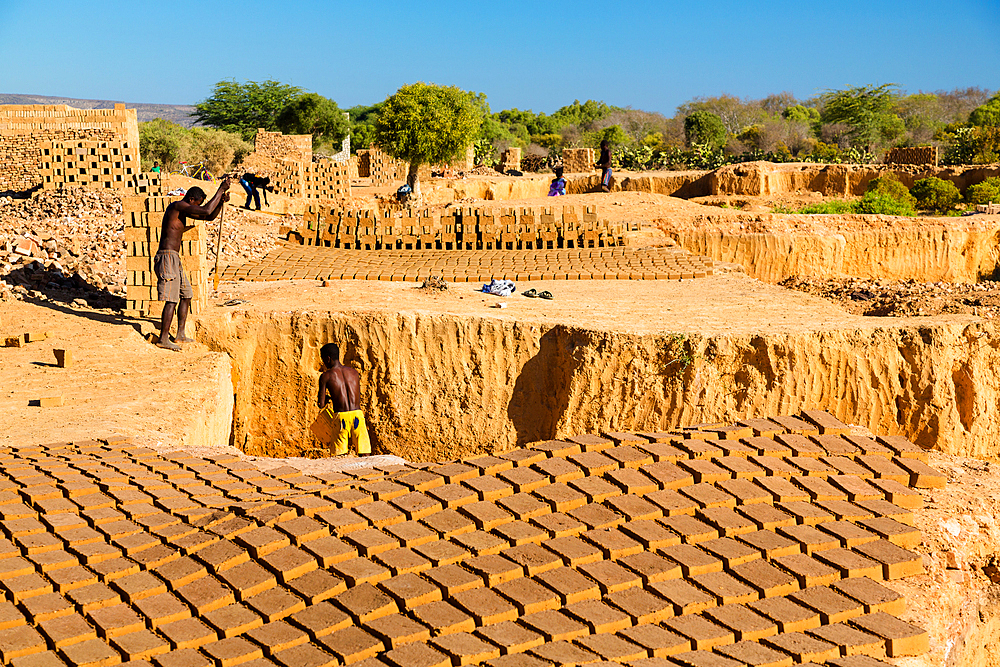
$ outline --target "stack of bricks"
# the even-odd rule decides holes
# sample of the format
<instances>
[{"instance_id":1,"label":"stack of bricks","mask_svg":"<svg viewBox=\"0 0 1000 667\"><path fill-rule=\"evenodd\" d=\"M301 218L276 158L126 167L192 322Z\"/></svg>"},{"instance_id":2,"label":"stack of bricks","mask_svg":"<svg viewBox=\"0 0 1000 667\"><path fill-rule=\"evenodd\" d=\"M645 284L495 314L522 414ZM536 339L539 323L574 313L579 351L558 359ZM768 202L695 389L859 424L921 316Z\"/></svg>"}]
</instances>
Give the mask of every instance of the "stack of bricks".
<instances>
[{"instance_id":1,"label":"stack of bricks","mask_svg":"<svg viewBox=\"0 0 1000 667\"><path fill-rule=\"evenodd\" d=\"M127 162L122 158L127 154L130 165L137 171L139 160L138 145L139 141L136 110L126 109L123 104L116 104L114 109L79 110L62 105L0 105L0 191L10 190L22 192L43 186L42 163L47 157L42 153L46 148L51 152L54 144L59 145L82 141L115 144L123 154L113 161ZM114 179L97 179L107 182Z\"/></svg>"},{"instance_id":2,"label":"stack of bricks","mask_svg":"<svg viewBox=\"0 0 1000 667\"><path fill-rule=\"evenodd\" d=\"M350 168L348 163L329 159L319 159L305 165L303 177L303 196L307 199L335 200L343 203L351 200Z\"/></svg>"},{"instance_id":3,"label":"stack of bricks","mask_svg":"<svg viewBox=\"0 0 1000 667\"><path fill-rule=\"evenodd\" d=\"M164 303L157 300L156 278L153 272L153 260L159 246L163 212L172 200L166 196L140 196L123 197L123 210L125 218L124 237L127 245L126 268L126 308L123 313L129 317L159 317ZM192 313L199 313L207 306L208 292L208 273L206 240L207 234L203 224L185 232L180 251L182 266L193 287Z\"/></svg>"},{"instance_id":4,"label":"stack of bricks","mask_svg":"<svg viewBox=\"0 0 1000 667\"><path fill-rule=\"evenodd\" d=\"M356 164L356 176L359 178L371 178L371 151L367 149L363 149L357 151L357 152L353 159Z\"/></svg>"},{"instance_id":5,"label":"stack of bricks","mask_svg":"<svg viewBox=\"0 0 1000 667\"><path fill-rule=\"evenodd\" d=\"M51 142L43 145L39 173L42 178L42 188L47 190L65 187L91 187L109 189L120 189L131 188L133 182L139 173L139 163L136 148L125 141L78 140L70 142Z\"/></svg>"},{"instance_id":6,"label":"stack of bricks","mask_svg":"<svg viewBox=\"0 0 1000 667\"><path fill-rule=\"evenodd\" d=\"M991 215L996 215L1000 214L1000 203L993 203L991 202L987 204L978 204L976 208L977 208L977 212L983 213Z\"/></svg>"},{"instance_id":7,"label":"stack of bricks","mask_svg":"<svg viewBox=\"0 0 1000 667\"><path fill-rule=\"evenodd\" d=\"M396 159L374 146L367 151L369 176L373 186L377 187L391 185L406 181L409 167L408 163Z\"/></svg>"},{"instance_id":8,"label":"stack of bricks","mask_svg":"<svg viewBox=\"0 0 1000 667\"><path fill-rule=\"evenodd\" d=\"M926 491L945 487L946 475L926 464L927 454L901 436L862 438L828 414L808 413L658 433L604 432L533 443L508 452L439 463L377 464L347 471L306 473L288 464L265 469L228 452L202 456L178 449L163 454L120 438L4 449L0 464L5 490L0 650L2 664L62 667L128 664L163 667L308 666L404 667L598 665L698 667L785 667L805 663L835 667L888 667L884 660L918 656L930 648L927 631L902 619L908 604L892 583L924 573L919 525Z\"/></svg>"},{"instance_id":9,"label":"stack of bricks","mask_svg":"<svg viewBox=\"0 0 1000 667\"><path fill-rule=\"evenodd\" d=\"M596 248L620 246L626 244L625 231L637 231L622 224L599 219L596 206L573 205L562 207L537 207L486 209L464 207L453 209L446 215L430 210L379 214L373 211L350 212L311 205L303 216L304 227L289 234L289 238L302 244L345 249L372 250L514 250Z\"/></svg>"},{"instance_id":10,"label":"stack of bricks","mask_svg":"<svg viewBox=\"0 0 1000 667\"><path fill-rule=\"evenodd\" d=\"M285 135L279 132L269 132L262 129L258 129L255 140L255 153L261 156L276 159L290 159L305 162L311 161L313 156L312 145L312 135Z\"/></svg>"},{"instance_id":11,"label":"stack of bricks","mask_svg":"<svg viewBox=\"0 0 1000 667\"><path fill-rule=\"evenodd\" d=\"M503 152L501 156L501 170L505 173L512 170L517 171L521 171L521 149L517 147L510 147Z\"/></svg>"},{"instance_id":12,"label":"stack of bricks","mask_svg":"<svg viewBox=\"0 0 1000 667\"><path fill-rule=\"evenodd\" d=\"M921 147L895 147L888 151L885 160L885 164L902 164L925 165L938 166L938 150L936 146L923 146Z\"/></svg>"},{"instance_id":13,"label":"stack of bricks","mask_svg":"<svg viewBox=\"0 0 1000 667\"><path fill-rule=\"evenodd\" d=\"M594 169L595 158L593 149L587 148L576 148L574 149L563 149L562 154L563 165L565 173L581 173L591 171Z\"/></svg>"}]
</instances>

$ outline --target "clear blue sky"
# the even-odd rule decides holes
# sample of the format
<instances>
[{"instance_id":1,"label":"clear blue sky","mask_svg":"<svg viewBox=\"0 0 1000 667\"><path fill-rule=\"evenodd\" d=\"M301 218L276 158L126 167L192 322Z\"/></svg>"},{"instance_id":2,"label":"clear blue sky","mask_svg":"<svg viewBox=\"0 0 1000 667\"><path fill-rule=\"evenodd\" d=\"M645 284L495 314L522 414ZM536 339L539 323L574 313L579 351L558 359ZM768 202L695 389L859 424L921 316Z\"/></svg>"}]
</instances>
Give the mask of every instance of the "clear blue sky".
<instances>
[{"instance_id":1,"label":"clear blue sky","mask_svg":"<svg viewBox=\"0 0 1000 667\"><path fill-rule=\"evenodd\" d=\"M694 97L726 93L748 98L789 90L800 99L844 86L894 82L910 92L977 86L1000 89L1000 0L865 0L738 2L613 1L595 2L371 0L350 3L316 0L218 2L33 0L0 0L0 92L185 105L203 100L220 79L283 81L325 95L344 107L381 101L403 84L422 80L486 93L493 110L515 107L549 112L576 99L591 99L672 115L677 105Z\"/></svg>"}]
</instances>

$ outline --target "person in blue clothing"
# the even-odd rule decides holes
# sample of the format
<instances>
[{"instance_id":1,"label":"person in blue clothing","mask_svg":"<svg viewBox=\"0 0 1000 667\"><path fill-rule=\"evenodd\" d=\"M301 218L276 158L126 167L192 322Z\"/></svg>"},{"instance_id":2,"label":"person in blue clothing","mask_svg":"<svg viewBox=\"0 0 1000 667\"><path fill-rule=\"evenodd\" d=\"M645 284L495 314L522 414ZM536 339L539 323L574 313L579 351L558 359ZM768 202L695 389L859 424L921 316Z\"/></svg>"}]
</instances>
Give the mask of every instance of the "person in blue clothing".
<instances>
[{"instance_id":1,"label":"person in blue clothing","mask_svg":"<svg viewBox=\"0 0 1000 667\"><path fill-rule=\"evenodd\" d=\"M600 142L600 157L595 166L602 170L601 185L602 192L610 192L610 185L612 173L611 164L611 153L609 141L605 139Z\"/></svg>"},{"instance_id":2,"label":"person in blue clothing","mask_svg":"<svg viewBox=\"0 0 1000 667\"><path fill-rule=\"evenodd\" d=\"M264 191L264 205L268 206L267 197L267 190L274 191L270 186L270 177L258 177L253 173L247 172L240 179L240 183L248 195L246 201L244 208L249 210L251 201L253 199L256 209L261 211L260 196L259 190Z\"/></svg>"},{"instance_id":3,"label":"person in blue clothing","mask_svg":"<svg viewBox=\"0 0 1000 667\"><path fill-rule=\"evenodd\" d=\"M559 166L554 169L555 176L550 185L548 196L561 196L566 195L566 181L563 177L564 168Z\"/></svg>"}]
</instances>

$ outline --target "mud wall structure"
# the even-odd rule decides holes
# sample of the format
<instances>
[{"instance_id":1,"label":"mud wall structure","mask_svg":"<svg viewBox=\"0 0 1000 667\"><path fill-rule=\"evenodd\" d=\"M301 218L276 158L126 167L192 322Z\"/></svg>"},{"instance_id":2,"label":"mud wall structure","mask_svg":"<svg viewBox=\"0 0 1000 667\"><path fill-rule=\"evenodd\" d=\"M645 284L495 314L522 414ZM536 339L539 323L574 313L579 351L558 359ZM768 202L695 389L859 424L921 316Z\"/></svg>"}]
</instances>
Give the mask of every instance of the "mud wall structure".
<instances>
[{"instance_id":1,"label":"mud wall structure","mask_svg":"<svg viewBox=\"0 0 1000 667\"><path fill-rule=\"evenodd\" d=\"M125 109L124 104L115 104L113 109L76 109L63 105L0 105L0 191L24 192L43 186L55 187L62 185L128 188L127 181L139 172L139 140L136 109Z\"/></svg>"},{"instance_id":2,"label":"mud wall structure","mask_svg":"<svg viewBox=\"0 0 1000 667\"><path fill-rule=\"evenodd\" d=\"M406 182L409 168L409 163L392 157L377 147L372 146L368 149L358 150L356 155L357 171L358 178L371 178L371 185L377 187L390 186ZM422 180L430 178L432 171L466 171L474 168L474 148L471 146L466 149L464 156L446 164L438 165L421 165L418 170L418 177Z\"/></svg>"},{"instance_id":3,"label":"mud wall structure","mask_svg":"<svg viewBox=\"0 0 1000 667\"><path fill-rule=\"evenodd\" d=\"M699 216L686 225L661 224L661 229L687 251L720 261L740 264L749 275L763 281L778 282L792 276L854 277L889 280L918 280L926 282L973 282L996 277L1000 258L1000 218L980 219L969 223L958 219L945 219L941 222L879 216L837 216L838 225L825 226L816 222L817 216L745 215L729 216Z\"/></svg>"},{"instance_id":4,"label":"mud wall structure","mask_svg":"<svg viewBox=\"0 0 1000 667\"><path fill-rule=\"evenodd\" d=\"M326 158L316 158L312 152L312 135L287 135L258 129L254 153L247 157L243 164L244 171L251 171L260 176L270 175L275 192L286 197L340 202L345 203L351 200L350 167L347 162Z\"/></svg>"},{"instance_id":5,"label":"mud wall structure","mask_svg":"<svg viewBox=\"0 0 1000 667\"><path fill-rule=\"evenodd\" d=\"M346 362L362 373L362 405L377 447L412 460L434 460L505 450L517 444L600 430L656 432L696 423L738 420L763 414L791 413L803 408L825 409L844 421L885 433L901 434L923 446L971 456L994 456L1000 394L1000 331L992 324L875 327L794 334L690 336L641 335L443 315L348 313L273 313L225 312L198 318L199 340L230 355L237 372L234 444L255 455L289 456L312 446L307 433L316 413L314 392L320 368L319 347L330 340L340 341Z\"/></svg>"},{"instance_id":6,"label":"mud wall structure","mask_svg":"<svg viewBox=\"0 0 1000 667\"><path fill-rule=\"evenodd\" d=\"M302 244L347 249L370 250L504 250L618 247L626 243L625 231L637 231L637 222L631 230L628 225L600 220L595 206L535 207L490 209L467 207L452 210L448 216L430 209L400 214L365 211L349 212L312 206L304 215L303 224L298 231L289 234L289 238Z\"/></svg>"},{"instance_id":7,"label":"mud wall structure","mask_svg":"<svg viewBox=\"0 0 1000 667\"><path fill-rule=\"evenodd\" d=\"M164 302L157 300L156 278L153 272L153 261L160 242L163 212L171 202L171 198L160 196L123 197L122 203L125 220L124 238L127 244L126 259L126 307L123 313L129 317L160 317ZM180 251L182 268L186 272L194 293L191 303L191 313L197 314L206 310L208 297L207 234L204 224L200 224L185 232Z\"/></svg>"},{"instance_id":8,"label":"mud wall structure","mask_svg":"<svg viewBox=\"0 0 1000 667\"><path fill-rule=\"evenodd\" d=\"M935 146L924 146L920 147L896 147L889 150L884 161L888 164L904 164L925 165L938 166L938 148Z\"/></svg>"}]
</instances>

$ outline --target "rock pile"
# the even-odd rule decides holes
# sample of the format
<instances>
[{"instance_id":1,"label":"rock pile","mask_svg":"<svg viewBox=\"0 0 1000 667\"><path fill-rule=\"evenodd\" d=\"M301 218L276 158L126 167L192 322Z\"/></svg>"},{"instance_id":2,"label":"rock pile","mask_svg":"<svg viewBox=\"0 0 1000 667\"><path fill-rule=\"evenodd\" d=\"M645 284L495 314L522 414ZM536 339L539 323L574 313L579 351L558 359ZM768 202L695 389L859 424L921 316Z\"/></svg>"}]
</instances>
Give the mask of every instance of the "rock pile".
<instances>
[{"instance_id":1,"label":"rock pile","mask_svg":"<svg viewBox=\"0 0 1000 667\"><path fill-rule=\"evenodd\" d=\"M227 206L223 219L222 230L223 239L220 266L241 265L247 262L261 259L278 245L278 228L283 221L271 215L259 214L232 206ZM218 221L206 223L207 239L207 258L210 270L214 269L219 227Z\"/></svg>"}]
</instances>

